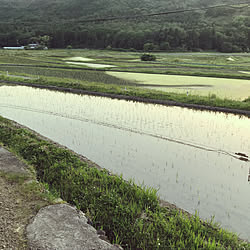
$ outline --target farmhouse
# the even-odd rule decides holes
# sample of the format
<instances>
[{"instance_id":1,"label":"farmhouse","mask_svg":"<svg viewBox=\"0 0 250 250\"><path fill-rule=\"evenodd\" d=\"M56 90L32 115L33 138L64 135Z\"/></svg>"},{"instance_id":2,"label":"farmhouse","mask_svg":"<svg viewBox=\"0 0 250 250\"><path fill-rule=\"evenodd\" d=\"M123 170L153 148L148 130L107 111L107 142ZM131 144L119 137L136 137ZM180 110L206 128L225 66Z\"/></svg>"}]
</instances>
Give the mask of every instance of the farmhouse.
<instances>
[{"instance_id":1,"label":"farmhouse","mask_svg":"<svg viewBox=\"0 0 250 250\"><path fill-rule=\"evenodd\" d=\"M27 45L27 49L37 49L39 46L39 44L35 43L33 44L29 44Z\"/></svg>"}]
</instances>

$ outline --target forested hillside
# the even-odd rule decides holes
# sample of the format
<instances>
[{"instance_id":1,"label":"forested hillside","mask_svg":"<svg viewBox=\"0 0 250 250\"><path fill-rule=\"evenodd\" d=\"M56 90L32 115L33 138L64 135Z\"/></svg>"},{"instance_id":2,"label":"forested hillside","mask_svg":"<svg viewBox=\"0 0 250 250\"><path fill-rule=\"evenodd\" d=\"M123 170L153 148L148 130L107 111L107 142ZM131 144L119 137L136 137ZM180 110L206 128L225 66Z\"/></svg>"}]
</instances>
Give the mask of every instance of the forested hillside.
<instances>
[{"instance_id":1,"label":"forested hillside","mask_svg":"<svg viewBox=\"0 0 250 250\"><path fill-rule=\"evenodd\" d=\"M48 35L50 39L48 46L56 48L64 48L70 45L74 48L118 48L142 50L142 49L151 50L215 50L227 52L249 51L250 43L250 4L237 4L243 1L219 0L178 0L174 1L166 0L52 0L0 0L0 46L8 46L25 45L30 42L41 41L40 36ZM107 21L86 22L86 20L113 17L132 16L183 9L202 8L209 6L221 5L228 4L225 6L176 14L162 15L154 17L139 17L132 19L122 19Z\"/></svg>"}]
</instances>

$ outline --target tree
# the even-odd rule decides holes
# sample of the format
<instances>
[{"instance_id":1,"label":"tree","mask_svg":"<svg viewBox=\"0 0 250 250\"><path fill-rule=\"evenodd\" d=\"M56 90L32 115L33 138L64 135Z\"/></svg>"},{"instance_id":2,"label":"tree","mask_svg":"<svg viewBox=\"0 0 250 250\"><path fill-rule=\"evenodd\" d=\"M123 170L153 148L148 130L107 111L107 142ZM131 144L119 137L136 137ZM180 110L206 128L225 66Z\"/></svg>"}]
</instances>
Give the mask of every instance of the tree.
<instances>
[{"instance_id":1,"label":"tree","mask_svg":"<svg viewBox=\"0 0 250 250\"><path fill-rule=\"evenodd\" d=\"M50 43L51 37L47 35L40 36L39 34L39 36L35 36L30 38L29 41L31 43L35 43L39 44L44 47L46 46L47 48L49 45L49 41Z\"/></svg>"},{"instance_id":2,"label":"tree","mask_svg":"<svg viewBox=\"0 0 250 250\"><path fill-rule=\"evenodd\" d=\"M44 46L49 47L49 43L51 39L51 37L47 35L43 35L45 36L39 36L39 41L40 45Z\"/></svg>"},{"instance_id":3,"label":"tree","mask_svg":"<svg viewBox=\"0 0 250 250\"><path fill-rule=\"evenodd\" d=\"M154 48L154 44L152 43L145 43L143 47L143 50L146 51L152 51Z\"/></svg>"},{"instance_id":4,"label":"tree","mask_svg":"<svg viewBox=\"0 0 250 250\"><path fill-rule=\"evenodd\" d=\"M233 46L231 42L227 42L227 41L223 43L221 49L220 47L220 52L223 52L228 53L232 52L233 48Z\"/></svg>"},{"instance_id":5,"label":"tree","mask_svg":"<svg viewBox=\"0 0 250 250\"><path fill-rule=\"evenodd\" d=\"M162 42L159 47L161 51L162 50L169 50L170 48L169 42Z\"/></svg>"}]
</instances>

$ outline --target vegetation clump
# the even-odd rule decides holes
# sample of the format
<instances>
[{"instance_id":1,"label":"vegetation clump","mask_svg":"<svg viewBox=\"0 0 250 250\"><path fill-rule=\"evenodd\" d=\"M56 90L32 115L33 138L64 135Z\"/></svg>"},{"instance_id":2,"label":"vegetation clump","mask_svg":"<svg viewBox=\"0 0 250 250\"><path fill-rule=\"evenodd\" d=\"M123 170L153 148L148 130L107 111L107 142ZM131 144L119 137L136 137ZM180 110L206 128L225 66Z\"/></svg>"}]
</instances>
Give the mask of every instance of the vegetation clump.
<instances>
[{"instance_id":1,"label":"vegetation clump","mask_svg":"<svg viewBox=\"0 0 250 250\"><path fill-rule=\"evenodd\" d=\"M250 244L242 241L234 234L228 232L222 229L210 222L205 222L199 219L198 215L192 216L188 216L174 209L161 207L158 198L154 189L136 185L133 181L126 181L120 176L111 175L108 171L89 166L86 162L80 160L78 156L66 149L58 146L37 136L31 132L6 119L0 117L0 142L35 167L38 179L43 182L47 183L51 190L55 193L59 194L62 198L85 212L95 227L105 230L111 242L120 244L126 249L243 249L250 249Z\"/></svg>"},{"instance_id":2,"label":"vegetation clump","mask_svg":"<svg viewBox=\"0 0 250 250\"><path fill-rule=\"evenodd\" d=\"M156 61L156 56L151 54L143 54L141 57L141 61Z\"/></svg>"},{"instance_id":3,"label":"vegetation clump","mask_svg":"<svg viewBox=\"0 0 250 250\"><path fill-rule=\"evenodd\" d=\"M250 104L250 96L243 101L245 102L249 102Z\"/></svg>"}]
</instances>

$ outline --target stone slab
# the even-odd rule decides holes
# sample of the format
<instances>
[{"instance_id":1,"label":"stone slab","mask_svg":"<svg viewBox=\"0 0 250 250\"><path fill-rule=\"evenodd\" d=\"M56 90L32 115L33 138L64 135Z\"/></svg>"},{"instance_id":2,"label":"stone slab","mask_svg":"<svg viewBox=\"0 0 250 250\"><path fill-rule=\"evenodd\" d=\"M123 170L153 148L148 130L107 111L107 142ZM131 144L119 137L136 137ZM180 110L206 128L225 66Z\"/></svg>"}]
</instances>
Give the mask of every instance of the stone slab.
<instances>
[{"instance_id":1,"label":"stone slab","mask_svg":"<svg viewBox=\"0 0 250 250\"><path fill-rule=\"evenodd\" d=\"M105 241L100 239L95 229L87 223L87 219L83 213L75 208L67 204L57 204L42 208L27 227L27 233L29 249L33 250L38 249L42 250L47 249L54 250L58 249L63 250L79 250L83 249L90 250L117 250L122 248L111 244Z\"/></svg>"}]
</instances>

